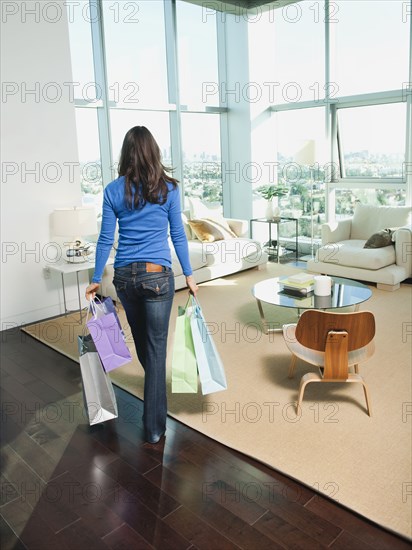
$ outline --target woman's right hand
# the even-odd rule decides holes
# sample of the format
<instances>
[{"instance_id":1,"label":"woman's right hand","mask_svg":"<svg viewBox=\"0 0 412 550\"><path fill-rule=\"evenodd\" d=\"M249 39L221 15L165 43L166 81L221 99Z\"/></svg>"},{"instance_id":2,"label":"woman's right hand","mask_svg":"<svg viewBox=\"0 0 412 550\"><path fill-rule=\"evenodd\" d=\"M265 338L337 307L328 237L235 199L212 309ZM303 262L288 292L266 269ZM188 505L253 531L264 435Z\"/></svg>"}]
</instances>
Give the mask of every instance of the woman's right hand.
<instances>
[{"instance_id":1,"label":"woman's right hand","mask_svg":"<svg viewBox=\"0 0 412 550\"><path fill-rule=\"evenodd\" d=\"M197 291L198 293L199 288L196 283L192 275L186 277L186 283L189 289L190 294L191 294L196 297Z\"/></svg>"},{"instance_id":2,"label":"woman's right hand","mask_svg":"<svg viewBox=\"0 0 412 550\"><path fill-rule=\"evenodd\" d=\"M87 286L85 293L86 298L88 301L93 300L94 300L96 293L100 285L99 283L92 283Z\"/></svg>"}]
</instances>

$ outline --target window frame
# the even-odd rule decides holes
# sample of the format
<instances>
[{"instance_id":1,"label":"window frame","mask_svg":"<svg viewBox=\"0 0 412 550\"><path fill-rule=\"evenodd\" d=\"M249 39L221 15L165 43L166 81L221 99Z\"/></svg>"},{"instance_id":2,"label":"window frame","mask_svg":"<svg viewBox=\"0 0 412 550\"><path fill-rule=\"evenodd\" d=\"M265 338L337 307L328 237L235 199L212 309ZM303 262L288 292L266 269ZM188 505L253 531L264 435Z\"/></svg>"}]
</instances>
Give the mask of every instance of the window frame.
<instances>
[{"instance_id":1,"label":"window frame","mask_svg":"<svg viewBox=\"0 0 412 550\"><path fill-rule=\"evenodd\" d=\"M390 183L405 187L407 182L406 174L402 177L379 178L374 176L354 177L343 175L345 167L343 156L343 148L341 136L339 130L339 111L349 108L376 106L395 104L408 103L401 90L393 91L338 98L338 101L330 102L336 106L331 111L331 121L332 127L336 127L336 134L334 142L337 148L337 152L339 160L339 177L331 179L331 187L344 183L345 187L350 184L350 187L361 186L366 183L368 188L381 188L381 184L386 184ZM404 146L404 164L406 162L408 151L407 139L408 129L407 127Z\"/></svg>"},{"instance_id":2,"label":"window frame","mask_svg":"<svg viewBox=\"0 0 412 550\"><path fill-rule=\"evenodd\" d=\"M348 189L354 188L375 189L400 189L405 192L406 204L410 203L412 199L412 85L412 18L410 18L409 40L410 44L409 67L409 82L405 83L403 89L347 96L326 97L311 101L275 104L269 107L272 112L322 107L326 107L325 116L326 139L329 151L329 160L332 166L342 167L342 150L338 125L338 111L345 108L406 102L406 125L404 166L406 167L402 178L380 178L372 177L358 178L343 176L341 172L337 177L332 169L325 181L326 205L326 219L332 222L335 218L335 190L343 188ZM333 40L333 27L330 23L330 0L325 0L325 19L324 23L325 41L325 84L326 91L332 83L330 79L331 69L331 55Z\"/></svg>"},{"instance_id":3,"label":"window frame","mask_svg":"<svg viewBox=\"0 0 412 550\"><path fill-rule=\"evenodd\" d=\"M198 105L193 109L180 103L178 75L176 4L176 0L163 0L165 28L166 61L169 103L164 105L131 104L126 107L109 100L109 92L107 75L102 0L89 0L89 4L93 4L93 8L98 10L98 17L92 19L90 23L91 27L95 83L102 89L102 98L95 102L79 99L74 101L75 108L96 109L98 121L99 141L103 185L104 187L117 176L112 163L113 153L110 122L110 110L114 109L142 111L168 112L169 118L172 162L174 169L174 175L180 182L181 204L184 208L184 180L181 132L181 112L208 114L219 114L221 118L227 115L228 109L220 104L215 106L206 106L202 109ZM218 68L219 82L223 79L222 70L225 57L225 44L223 39L220 18L216 17L217 33ZM220 134L221 163L227 162L227 149L224 145L228 139L227 125L220 120ZM224 185L222 181L223 195L223 201L225 201Z\"/></svg>"}]
</instances>

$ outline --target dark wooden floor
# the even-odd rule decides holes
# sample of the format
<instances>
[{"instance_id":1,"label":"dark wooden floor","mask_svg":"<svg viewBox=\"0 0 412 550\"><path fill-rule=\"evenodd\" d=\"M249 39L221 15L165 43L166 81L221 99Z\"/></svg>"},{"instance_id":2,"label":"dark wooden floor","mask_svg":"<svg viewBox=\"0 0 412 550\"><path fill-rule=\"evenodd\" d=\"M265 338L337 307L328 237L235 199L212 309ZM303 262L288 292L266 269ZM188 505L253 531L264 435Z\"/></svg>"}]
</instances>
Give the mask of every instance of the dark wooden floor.
<instances>
[{"instance_id":1,"label":"dark wooden floor","mask_svg":"<svg viewBox=\"0 0 412 550\"><path fill-rule=\"evenodd\" d=\"M84 418L81 398L79 365L17 330L2 332L1 385L2 420L1 429L1 550L16 549L147 549L151 548L174 549L271 549L282 548L305 549L325 548L342 549L410 549L408 542L389 533L273 470L223 446L169 418L167 436L161 445L150 445L144 442L141 420L142 402L118 388L119 418L91 429Z\"/></svg>"}]
</instances>

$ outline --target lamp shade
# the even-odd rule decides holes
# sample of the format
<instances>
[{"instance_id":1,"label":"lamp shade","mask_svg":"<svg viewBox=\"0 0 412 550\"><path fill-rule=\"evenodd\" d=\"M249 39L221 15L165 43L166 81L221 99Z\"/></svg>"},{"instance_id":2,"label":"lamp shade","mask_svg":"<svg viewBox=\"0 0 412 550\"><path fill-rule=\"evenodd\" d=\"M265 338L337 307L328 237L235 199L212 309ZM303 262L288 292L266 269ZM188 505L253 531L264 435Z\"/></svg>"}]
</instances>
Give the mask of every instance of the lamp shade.
<instances>
[{"instance_id":1,"label":"lamp shade","mask_svg":"<svg viewBox=\"0 0 412 550\"><path fill-rule=\"evenodd\" d=\"M54 210L53 215L53 221L52 225L54 235L62 237L80 237L88 235L93 235L98 233L97 220L95 208L85 207L72 207L70 208L63 208Z\"/></svg>"},{"instance_id":2,"label":"lamp shade","mask_svg":"<svg viewBox=\"0 0 412 550\"><path fill-rule=\"evenodd\" d=\"M294 161L301 165L307 165L309 166L313 164L317 161L316 154L316 144L315 140L304 140L299 147L294 156Z\"/></svg>"}]
</instances>

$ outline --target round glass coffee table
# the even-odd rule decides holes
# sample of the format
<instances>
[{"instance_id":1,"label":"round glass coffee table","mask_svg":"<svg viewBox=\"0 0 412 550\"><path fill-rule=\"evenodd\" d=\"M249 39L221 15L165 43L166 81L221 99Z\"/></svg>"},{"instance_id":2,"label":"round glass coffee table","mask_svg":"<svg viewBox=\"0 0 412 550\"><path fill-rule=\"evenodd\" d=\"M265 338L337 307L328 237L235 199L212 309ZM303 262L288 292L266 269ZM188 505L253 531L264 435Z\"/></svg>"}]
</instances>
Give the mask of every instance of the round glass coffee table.
<instances>
[{"instance_id":1,"label":"round glass coffee table","mask_svg":"<svg viewBox=\"0 0 412 550\"><path fill-rule=\"evenodd\" d=\"M353 280L335 277L332 277L332 292L330 296L315 296L313 292L303 297L299 297L283 292L282 281L288 277L277 277L261 281L253 286L252 291L253 296L256 298L264 333L268 333L282 330L282 328L269 328L269 323L265 318L262 306L262 302L283 307L297 309L300 317L301 310L312 309L336 309L350 306L354 306L356 312L359 308L359 304L369 299L372 294L372 290L363 284Z\"/></svg>"}]
</instances>

